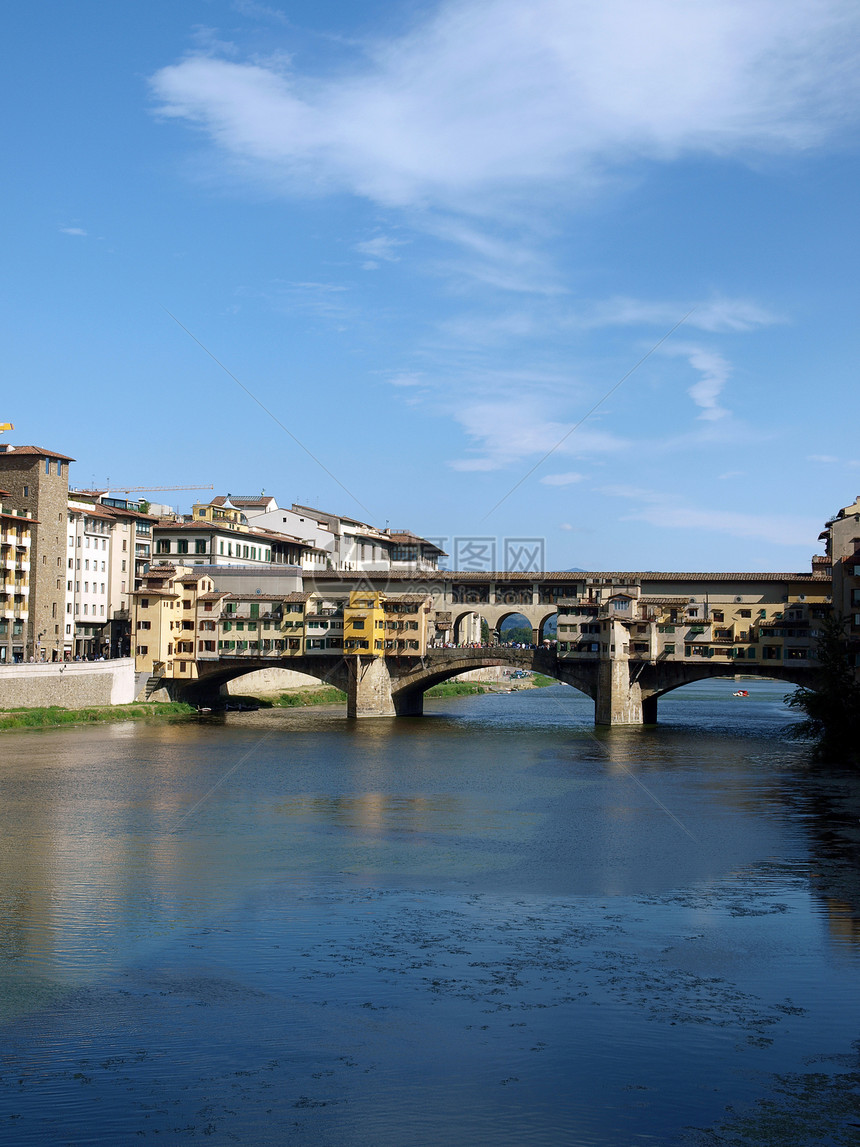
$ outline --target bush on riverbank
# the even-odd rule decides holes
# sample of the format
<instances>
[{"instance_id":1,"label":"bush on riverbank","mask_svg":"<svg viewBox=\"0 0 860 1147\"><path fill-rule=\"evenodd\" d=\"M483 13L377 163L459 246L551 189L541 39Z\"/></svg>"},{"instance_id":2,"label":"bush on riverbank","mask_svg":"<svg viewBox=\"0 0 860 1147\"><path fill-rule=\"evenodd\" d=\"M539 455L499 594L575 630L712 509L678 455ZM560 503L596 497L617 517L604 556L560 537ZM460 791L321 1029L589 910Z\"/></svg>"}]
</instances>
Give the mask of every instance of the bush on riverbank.
<instances>
[{"instance_id":1,"label":"bush on riverbank","mask_svg":"<svg viewBox=\"0 0 860 1147\"><path fill-rule=\"evenodd\" d=\"M345 703L346 695L343 691L331 686L326 686L321 688L297 690L282 693L276 698L270 700L272 707L282 707L286 708Z\"/></svg>"},{"instance_id":2,"label":"bush on riverbank","mask_svg":"<svg viewBox=\"0 0 860 1147\"><path fill-rule=\"evenodd\" d=\"M0 713L0 730L27 728L44 728L131 720L158 719L187 716L196 713L195 707L179 702L144 702L124 706L94 707L72 710L57 706L8 710Z\"/></svg>"},{"instance_id":3,"label":"bush on riverbank","mask_svg":"<svg viewBox=\"0 0 860 1147\"><path fill-rule=\"evenodd\" d=\"M800 686L784 699L789 707L803 712L806 717L788 731L793 738L810 739L813 743L813 759L826 764L860 765L860 746L857 739L860 726L860 684L856 680L845 632L846 620L839 617L831 617L822 622L817 651L819 666L815 688Z\"/></svg>"},{"instance_id":4,"label":"bush on riverbank","mask_svg":"<svg viewBox=\"0 0 860 1147\"><path fill-rule=\"evenodd\" d=\"M432 687L425 692L425 697L444 697L484 694L493 691L481 684L468 682L447 681Z\"/></svg>"}]
</instances>

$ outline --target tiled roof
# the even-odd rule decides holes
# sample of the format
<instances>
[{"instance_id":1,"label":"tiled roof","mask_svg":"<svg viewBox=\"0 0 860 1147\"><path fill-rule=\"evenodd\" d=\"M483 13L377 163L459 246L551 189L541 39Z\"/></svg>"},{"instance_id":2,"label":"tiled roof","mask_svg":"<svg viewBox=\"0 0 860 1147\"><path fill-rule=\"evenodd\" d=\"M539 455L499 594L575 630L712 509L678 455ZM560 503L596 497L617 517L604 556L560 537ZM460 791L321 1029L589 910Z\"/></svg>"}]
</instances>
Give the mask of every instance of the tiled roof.
<instances>
[{"instance_id":1,"label":"tiled roof","mask_svg":"<svg viewBox=\"0 0 860 1147\"><path fill-rule=\"evenodd\" d=\"M230 596L229 591L213 591L198 595L197 601L216 601Z\"/></svg>"},{"instance_id":2,"label":"tiled roof","mask_svg":"<svg viewBox=\"0 0 860 1147\"><path fill-rule=\"evenodd\" d=\"M446 552L437 545L407 530L402 531L390 532L385 533L392 541L398 544L418 544L431 549L443 556L447 556Z\"/></svg>"},{"instance_id":3,"label":"tiled roof","mask_svg":"<svg viewBox=\"0 0 860 1147\"><path fill-rule=\"evenodd\" d=\"M281 593L253 593L233 591L223 594L232 600L237 602L250 603L262 601L273 602L285 602L290 603L305 602L310 598L310 594L297 592L287 594Z\"/></svg>"},{"instance_id":4,"label":"tiled roof","mask_svg":"<svg viewBox=\"0 0 860 1147\"><path fill-rule=\"evenodd\" d=\"M580 572L560 571L455 571L447 570L425 571L402 571L396 570L373 573L358 571L331 570L315 572L314 577L321 582L339 581L344 582L386 579L393 581L420 582L536 582L583 583L588 579L614 578L625 583L636 581L642 582L679 581L709 582L720 581L774 582L796 581L811 582L824 586L830 584L830 578L809 572L739 572L585 571Z\"/></svg>"},{"instance_id":5,"label":"tiled roof","mask_svg":"<svg viewBox=\"0 0 860 1147\"><path fill-rule=\"evenodd\" d=\"M17 523L22 522L29 524L39 524L39 520L31 518L27 518L20 515L4 512L0 512L0 517Z\"/></svg>"},{"instance_id":6,"label":"tiled roof","mask_svg":"<svg viewBox=\"0 0 860 1147\"><path fill-rule=\"evenodd\" d=\"M5 446L0 446L0 457L16 455L25 455L45 457L71 462L75 461L75 459L58 452L30 445L24 446L15 446L7 445Z\"/></svg>"}]
</instances>

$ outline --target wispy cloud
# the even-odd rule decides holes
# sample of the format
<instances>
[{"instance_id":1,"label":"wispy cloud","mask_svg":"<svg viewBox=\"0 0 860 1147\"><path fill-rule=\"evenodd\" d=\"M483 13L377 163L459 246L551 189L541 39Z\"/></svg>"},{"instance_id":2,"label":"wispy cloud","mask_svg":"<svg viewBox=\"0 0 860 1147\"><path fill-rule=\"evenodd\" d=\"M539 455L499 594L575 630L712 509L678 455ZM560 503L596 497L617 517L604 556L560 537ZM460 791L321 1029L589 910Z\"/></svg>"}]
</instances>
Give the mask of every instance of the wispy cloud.
<instances>
[{"instance_id":1,"label":"wispy cloud","mask_svg":"<svg viewBox=\"0 0 860 1147\"><path fill-rule=\"evenodd\" d=\"M380 261L397 262L401 259L397 249L406 245L408 241L387 235L378 235L355 244L355 250L369 257L369 261L364 264L365 269L376 269Z\"/></svg>"},{"instance_id":2,"label":"wispy cloud","mask_svg":"<svg viewBox=\"0 0 860 1147\"><path fill-rule=\"evenodd\" d=\"M621 520L644 521L658 528L691 530L722 533L741 538L750 538L777 545L794 546L813 546L821 525L816 519L768 512L759 514L733 510L715 509L690 505L682 497L664 494L643 488L612 485L602 488L603 494L624 499L630 508L621 515Z\"/></svg>"},{"instance_id":3,"label":"wispy cloud","mask_svg":"<svg viewBox=\"0 0 860 1147\"><path fill-rule=\"evenodd\" d=\"M461 471L488 471L502 469L512 464L544 455L555 448L571 426L547 417L539 401L524 396L520 398L466 402L451 409L451 414L474 444L472 457L452 460L449 464L453 469ZM625 441L610 432L582 427L558 448L558 454L564 456L597 456L617 453L625 447Z\"/></svg>"},{"instance_id":4,"label":"wispy cloud","mask_svg":"<svg viewBox=\"0 0 860 1147\"><path fill-rule=\"evenodd\" d=\"M807 461L823 464L834 464L839 462L839 458L835 456L823 454L812 454L807 456Z\"/></svg>"},{"instance_id":5,"label":"wispy cloud","mask_svg":"<svg viewBox=\"0 0 860 1147\"><path fill-rule=\"evenodd\" d=\"M664 327L677 320L678 316L691 311L685 325L712 333L743 332L783 322L784 318L752 300L719 297L700 301L690 300L683 302L653 301L622 297L617 297L597 302L585 308L573 321L578 325L588 328L611 326L635 326L642 325Z\"/></svg>"},{"instance_id":6,"label":"wispy cloud","mask_svg":"<svg viewBox=\"0 0 860 1147\"><path fill-rule=\"evenodd\" d=\"M59 227L60 232L66 234L74 236L87 236L87 231L79 227Z\"/></svg>"},{"instance_id":7,"label":"wispy cloud","mask_svg":"<svg viewBox=\"0 0 860 1147\"><path fill-rule=\"evenodd\" d=\"M540 479L542 484L553 486L565 486L573 484L583 480L584 475L576 472L561 473L546 475Z\"/></svg>"},{"instance_id":8,"label":"wispy cloud","mask_svg":"<svg viewBox=\"0 0 860 1147\"><path fill-rule=\"evenodd\" d=\"M520 201L540 191L564 198L628 164L646 159L662 164L693 153L725 157L809 149L856 120L860 46L860 9L850 0L711 0L707 5L664 0L604 0L599 4L572 4L567 0L464 0L442 3L405 35L368 43L351 70L319 77L199 53L158 71L151 81L162 113L199 126L224 153L256 166L260 174L288 179L305 190L344 189L386 205L494 212L503 200ZM246 8L274 15L277 10L242 0Z\"/></svg>"}]
</instances>

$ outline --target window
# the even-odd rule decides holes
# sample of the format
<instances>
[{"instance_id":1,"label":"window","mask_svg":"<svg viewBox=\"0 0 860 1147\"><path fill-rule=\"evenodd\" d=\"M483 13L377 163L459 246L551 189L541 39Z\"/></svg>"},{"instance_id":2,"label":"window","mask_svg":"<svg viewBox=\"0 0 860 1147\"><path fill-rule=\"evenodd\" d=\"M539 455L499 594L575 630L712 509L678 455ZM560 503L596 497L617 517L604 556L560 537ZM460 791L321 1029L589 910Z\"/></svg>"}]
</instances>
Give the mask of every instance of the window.
<instances>
[{"instance_id":1,"label":"window","mask_svg":"<svg viewBox=\"0 0 860 1147\"><path fill-rule=\"evenodd\" d=\"M141 598L140 603L141 608L148 608L150 603L148 598Z\"/></svg>"},{"instance_id":2,"label":"window","mask_svg":"<svg viewBox=\"0 0 860 1147\"><path fill-rule=\"evenodd\" d=\"M187 554L189 551L189 544L187 539L179 539L177 542L177 554Z\"/></svg>"},{"instance_id":3,"label":"window","mask_svg":"<svg viewBox=\"0 0 860 1147\"><path fill-rule=\"evenodd\" d=\"M724 615L723 611L713 610L712 613L712 621L721 623L724 622Z\"/></svg>"},{"instance_id":4,"label":"window","mask_svg":"<svg viewBox=\"0 0 860 1147\"><path fill-rule=\"evenodd\" d=\"M170 541L165 539L157 541L156 552L160 554L170 554Z\"/></svg>"},{"instance_id":5,"label":"window","mask_svg":"<svg viewBox=\"0 0 860 1147\"><path fill-rule=\"evenodd\" d=\"M144 646L138 645L137 648L137 654L143 656L148 655L148 646Z\"/></svg>"},{"instance_id":6,"label":"window","mask_svg":"<svg viewBox=\"0 0 860 1147\"><path fill-rule=\"evenodd\" d=\"M25 498L29 496L29 486L24 484L23 489L23 497L26 497Z\"/></svg>"},{"instance_id":7,"label":"window","mask_svg":"<svg viewBox=\"0 0 860 1147\"><path fill-rule=\"evenodd\" d=\"M207 548L206 541L198 538L195 542L195 553L200 554L205 554Z\"/></svg>"},{"instance_id":8,"label":"window","mask_svg":"<svg viewBox=\"0 0 860 1147\"><path fill-rule=\"evenodd\" d=\"M365 623L363 619L355 619L352 623L354 629L359 629L363 630L365 627Z\"/></svg>"},{"instance_id":9,"label":"window","mask_svg":"<svg viewBox=\"0 0 860 1147\"><path fill-rule=\"evenodd\" d=\"M752 614L751 610L742 609L738 611L741 618L751 618ZM765 611L760 611L760 616L764 616Z\"/></svg>"},{"instance_id":10,"label":"window","mask_svg":"<svg viewBox=\"0 0 860 1147\"><path fill-rule=\"evenodd\" d=\"M151 627L151 622L147 621L138 621L136 627L138 631L143 630L149 630Z\"/></svg>"},{"instance_id":11,"label":"window","mask_svg":"<svg viewBox=\"0 0 860 1147\"><path fill-rule=\"evenodd\" d=\"M125 559L123 559L121 563L121 572L126 572L127 564Z\"/></svg>"},{"instance_id":12,"label":"window","mask_svg":"<svg viewBox=\"0 0 860 1147\"><path fill-rule=\"evenodd\" d=\"M51 470L51 463L50 459L45 458L45 474L50 476Z\"/></svg>"}]
</instances>

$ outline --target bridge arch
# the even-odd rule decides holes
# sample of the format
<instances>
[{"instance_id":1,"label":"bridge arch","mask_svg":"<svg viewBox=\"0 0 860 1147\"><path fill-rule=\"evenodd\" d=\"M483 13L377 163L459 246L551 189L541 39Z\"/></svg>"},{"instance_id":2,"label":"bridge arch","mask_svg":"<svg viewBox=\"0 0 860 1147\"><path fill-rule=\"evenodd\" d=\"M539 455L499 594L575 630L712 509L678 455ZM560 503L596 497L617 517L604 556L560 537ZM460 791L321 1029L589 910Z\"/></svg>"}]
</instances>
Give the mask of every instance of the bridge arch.
<instances>
[{"instance_id":1,"label":"bridge arch","mask_svg":"<svg viewBox=\"0 0 860 1147\"><path fill-rule=\"evenodd\" d=\"M341 656L304 656L277 660L257 658L248 658L228 660L221 659L210 666L199 662L199 677L186 681L166 679L163 686L172 698L194 704L208 704L217 699L223 686L230 682L264 669L285 669L311 676L325 684L329 684L346 692L349 684L349 674L347 664Z\"/></svg>"},{"instance_id":2,"label":"bridge arch","mask_svg":"<svg viewBox=\"0 0 860 1147\"><path fill-rule=\"evenodd\" d=\"M551 677L561 684L569 685L592 699L596 698L597 682L596 669L590 665L569 665L559 661L552 652L541 649L511 649L500 647L496 653L492 647L484 647L479 650L447 650L444 657L427 656L422 664L397 677L392 677L392 697L398 713L419 714L422 710L424 692L435 685L474 669L502 666L525 669Z\"/></svg>"},{"instance_id":3,"label":"bridge arch","mask_svg":"<svg viewBox=\"0 0 860 1147\"><path fill-rule=\"evenodd\" d=\"M461 610L454 618L452 631L454 644L469 644L481 641L481 624L484 619L481 614L479 609L472 608Z\"/></svg>"},{"instance_id":4,"label":"bridge arch","mask_svg":"<svg viewBox=\"0 0 860 1147\"><path fill-rule=\"evenodd\" d=\"M538 644L542 643L547 638L546 627L548 623L557 617L557 611L554 607L551 611L545 611L538 625ZM555 632L552 638L555 641Z\"/></svg>"},{"instance_id":5,"label":"bridge arch","mask_svg":"<svg viewBox=\"0 0 860 1147\"><path fill-rule=\"evenodd\" d=\"M520 619L522 623L515 628L528 629L532 636L529 640L529 644L533 639L534 626L532 620L523 612L521 607L512 606L500 612L498 615L494 626L491 626L491 632L498 633L499 641L502 642L502 631L504 624L512 619Z\"/></svg>"},{"instance_id":6,"label":"bridge arch","mask_svg":"<svg viewBox=\"0 0 860 1147\"><path fill-rule=\"evenodd\" d=\"M731 663L721 665L705 664L665 663L658 666L649 666L650 671L644 671L639 679L643 697L655 706L658 699L684 686L709 679L735 679L738 675L738 667ZM789 666L781 664L772 666L744 665L742 677L764 680L782 681L789 685L813 686L818 671L813 667L801 664Z\"/></svg>"}]
</instances>

